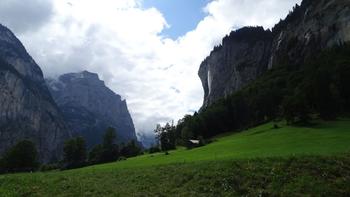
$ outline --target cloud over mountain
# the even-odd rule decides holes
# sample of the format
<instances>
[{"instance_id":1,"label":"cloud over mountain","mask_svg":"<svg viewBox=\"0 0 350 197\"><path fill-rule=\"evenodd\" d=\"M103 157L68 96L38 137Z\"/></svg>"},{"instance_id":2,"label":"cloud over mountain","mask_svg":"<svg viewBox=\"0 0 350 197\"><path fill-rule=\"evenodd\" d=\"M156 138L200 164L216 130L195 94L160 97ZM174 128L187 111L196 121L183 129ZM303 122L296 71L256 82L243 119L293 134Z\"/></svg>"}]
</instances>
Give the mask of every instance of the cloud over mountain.
<instances>
[{"instance_id":1,"label":"cloud over mountain","mask_svg":"<svg viewBox=\"0 0 350 197\"><path fill-rule=\"evenodd\" d=\"M174 40L162 35L162 31L169 27L163 14L155 8L143 9L141 0L72 0L68 1L56 0L28 0L25 5L21 0L1 0L0 5L0 21L14 30L47 76L55 76L63 73L87 70L99 73L109 87L127 99L137 131L152 131L156 123L180 118L187 113L192 113L193 109L197 109L202 105L203 94L200 81L197 74L200 63L209 53L213 46L218 45L223 37L231 30L247 25L262 25L267 28L271 26L288 13L292 6L301 0L219 0L211 1L203 10L207 16L200 21L195 29Z\"/></svg>"}]
</instances>

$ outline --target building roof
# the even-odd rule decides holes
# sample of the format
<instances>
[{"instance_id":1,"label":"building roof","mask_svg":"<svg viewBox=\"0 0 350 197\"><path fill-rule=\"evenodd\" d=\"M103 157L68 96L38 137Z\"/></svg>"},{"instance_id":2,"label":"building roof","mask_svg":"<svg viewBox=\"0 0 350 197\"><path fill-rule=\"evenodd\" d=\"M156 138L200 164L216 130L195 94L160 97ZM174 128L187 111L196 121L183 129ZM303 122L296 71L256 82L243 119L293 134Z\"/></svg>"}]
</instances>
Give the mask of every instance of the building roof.
<instances>
[{"instance_id":1,"label":"building roof","mask_svg":"<svg viewBox=\"0 0 350 197\"><path fill-rule=\"evenodd\" d=\"M191 143L195 144L199 144L201 142L198 140L189 140Z\"/></svg>"}]
</instances>

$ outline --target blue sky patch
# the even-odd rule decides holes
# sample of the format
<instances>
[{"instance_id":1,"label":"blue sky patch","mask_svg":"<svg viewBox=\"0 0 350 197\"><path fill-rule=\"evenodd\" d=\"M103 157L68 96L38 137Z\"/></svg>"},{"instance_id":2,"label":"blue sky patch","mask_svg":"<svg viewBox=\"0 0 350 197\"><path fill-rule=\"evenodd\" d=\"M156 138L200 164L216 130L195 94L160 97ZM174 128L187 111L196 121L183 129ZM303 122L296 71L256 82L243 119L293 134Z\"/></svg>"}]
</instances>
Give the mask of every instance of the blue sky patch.
<instances>
[{"instance_id":1,"label":"blue sky patch","mask_svg":"<svg viewBox=\"0 0 350 197\"><path fill-rule=\"evenodd\" d=\"M154 7L160 11L164 16L167 22L171 27L165 30L161 33L165 36L175 39L196 28L197 24L207 15L203 12L203 8L211 1L209 0L143 0L143 8L149 8Z\"/></svg>"}]
</instances>

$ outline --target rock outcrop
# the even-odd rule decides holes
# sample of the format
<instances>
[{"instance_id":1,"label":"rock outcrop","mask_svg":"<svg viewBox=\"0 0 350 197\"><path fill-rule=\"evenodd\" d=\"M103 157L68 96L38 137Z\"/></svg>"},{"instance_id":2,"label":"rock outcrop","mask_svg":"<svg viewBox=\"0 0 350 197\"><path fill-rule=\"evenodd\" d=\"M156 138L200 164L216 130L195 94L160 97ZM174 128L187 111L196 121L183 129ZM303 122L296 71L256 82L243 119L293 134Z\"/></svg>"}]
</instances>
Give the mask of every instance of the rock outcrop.
<instances>
[{"instance_id":1,"label":"rock outcrop","mask_svg":"<svg viewBox=\"0 0 350 197\"><path fill-rule=\"evenodd\" d=\"M111 127L116 129L119 142L127 142L131 140L136 140L136 136L133 122L127 107L126 101L121 99L121 96L116 94L111 90L105 86L104 82L100 80L97 74L86 71L78 73L71 73L62 75L57 79L47 79L46 81L51 92L56 102L63 113L67 123L75 134L83 136L87 141L88 146L90 147L102 142L102 138L106 128Z\"/></svg>"},{"instance_id":2,"label":"rock outcrop","mask_svg":"<svg viewBox=\"0 0 350 197\"><path fill-rule=\"evenodd\" d=\"M284 21L282 21L273 28L274 40L273 38L272 49L269 62L269 68L283 64L296 65L303 63L308 58L313 56L323 50L327 48L342 44L346 42L350 41L350 1L346 0L304 0L301 5L294 8L294 11L289 14Z\"/></svg>"},{"instance_id":3,"label":"rock outcrop","mask_svg":"<svg viewBox=\"0 0 350 197\"><path fill-rule=\"evenodd\" d=\"M63 142L72 135L69 131L64 122L63 118L50 94L45 82L41 69L27 52L22 44L10 30L0 24L0 154L20 140L27 139L32 140L36 145L39 151L40 159L45 162L58 159L61 157Z\"/></svg>"},{"instance_id":4,"label":"rock outcrop","mask_svg":"<svg viewBox=\"0 0 350 197\"><path fill-rule=\"evenodd\" d=\"M271 31L266 31L261 27L247 27L233 32L228 36L223 39L222 46L216 47L211 53L202 63L200 67L199 73L205 93L203 106L206 107L221 98L231 94L239 89L246 84L255 79L262 73L266 71L268 66L268 59L271 49L272 35Z\"/></svg>"},{"instance_id":5,"label":"rock outcrop","mask_svg":"<svg viewBox=\"0 0 350 197\"><path fill-rule=\"evenodd\" d=\"M223 39L221 46L215 48L207 58L202 63L198 73L202 83L205 95L204 96L203 108L207 107L219 99L232 94L246 85L271 68L281 65L299 65L309 58L317 54L323 50L350 41L350 1L346 0L304 0L300 6L296 6L293 11L285 19L276 25L271 31L265 30L261 27L255 27L244 28L233 32L228 36Z\"/></svg>"}]
</instances>

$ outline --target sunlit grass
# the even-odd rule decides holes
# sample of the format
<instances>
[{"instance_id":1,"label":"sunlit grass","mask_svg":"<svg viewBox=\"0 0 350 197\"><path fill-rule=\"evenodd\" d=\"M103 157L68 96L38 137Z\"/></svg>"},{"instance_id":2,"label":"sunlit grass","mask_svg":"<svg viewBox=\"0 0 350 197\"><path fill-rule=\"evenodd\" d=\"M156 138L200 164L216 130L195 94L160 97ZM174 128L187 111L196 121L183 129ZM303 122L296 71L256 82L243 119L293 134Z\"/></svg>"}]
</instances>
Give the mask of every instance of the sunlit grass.
<instances>
[{"instance_id":1,"label":"sunlit grass","mask_svg":"<svg viewBox=\"0 0 350 197\"><path fill-rule=\"evenodd\" d=\"M300 194L336 194L341 195L350 192L347 186L350 182L350 158L348 154L350 150L350 120L341 120L330 122L321 122L311 127L294 127L281 124L279 129L273 129L273 124L269 123L240 133L227 134L217 138L212 143L200 148L189 150L183 148L173 151L168 155L161 153L151 155L147 154L124 161L87 167L75 170L40 173L26 173L0 176L0 196L196 196L235 195L239 196L249 194L257 197L261 192L272 195L293 193Z\"/></svg>"},{"instance_id":2,"label":"sunlit grass","mask_svg":"<svg viewBox=\"0 0 350 197\"><path fill-rule=\"evenodd\" d=\"M273 129L273 124L269 123L240 133L233 134L218 138L212 143L200 148L189 150L183 149L172 151L167 155L161 153L150 155L145 155L119 162L94 166L88 168L128 168L148 166L173 163L182 163L200 161L206 161L230 159L241 159L261 157L286 156L297 155L331 155L337 153L350 152L350 120L341 120L343 121L324 122L320 122L314 126L310 127L300 127L288 126L284 124L278 124L282 128L277 129Z\"/></svg>"}]
</instances>

